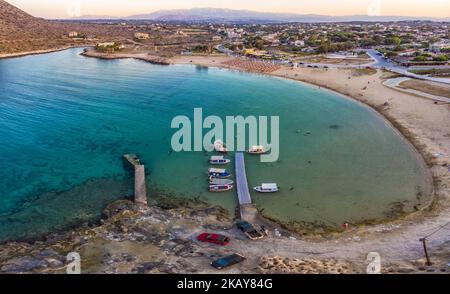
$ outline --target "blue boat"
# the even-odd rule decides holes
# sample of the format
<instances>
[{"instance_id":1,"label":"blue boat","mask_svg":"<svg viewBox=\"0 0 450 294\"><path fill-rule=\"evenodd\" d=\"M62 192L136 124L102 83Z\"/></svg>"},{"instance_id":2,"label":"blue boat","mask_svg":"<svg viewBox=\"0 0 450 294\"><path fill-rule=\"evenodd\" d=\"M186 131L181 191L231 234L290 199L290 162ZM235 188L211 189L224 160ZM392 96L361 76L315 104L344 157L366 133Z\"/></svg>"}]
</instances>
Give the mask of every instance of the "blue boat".
<instances>
[{"instance_id":1,"label":"blue boat","mask_svg":"<svg viewBox=\"0 0 450 294\"><path fill-rule=\"evenodd\" d=\"M232 161L229 159L225 158L222 156L212 156L209 161L210 164L215 165L225 165L230 163Z\"/></svg>"},{"instance_id":2,"label":"blue boat","mask_svg":"<svg viewBox=\"0 0 450 294\"><path fill-rule=\"evenodd\" d=\"M231 176L231 174L225 169L210 168L208 172L208 174L210 177L217 178L227 178Z\"/></svg>"}]
</instances>

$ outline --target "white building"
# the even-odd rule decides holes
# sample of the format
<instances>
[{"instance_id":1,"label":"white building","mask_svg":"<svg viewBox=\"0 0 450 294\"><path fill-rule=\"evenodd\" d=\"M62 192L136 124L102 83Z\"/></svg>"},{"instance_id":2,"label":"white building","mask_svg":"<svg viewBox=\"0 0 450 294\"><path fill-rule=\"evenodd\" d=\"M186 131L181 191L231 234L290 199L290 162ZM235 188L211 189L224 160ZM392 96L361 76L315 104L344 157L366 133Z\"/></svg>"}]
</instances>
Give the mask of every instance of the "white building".
<instances>
[{"instance_id":1,"label":"white building","mask_svg":"<svg viewBox=\"0 0 450 294\"><path fill-rule=\"evenodd\" d=\"M99 43L98 42L97 47L111 47L115 46L115 42L104 42L103 43Z\"/></svg>"},{"instance_id":2,"label":"white building","mask_svg":"<svg viewBox=\"0 0 450 294\"><path fill-rule=\"evenodd\" d=\"M429 49L429 51L436 53L442 52L441 51L442 49L446 49L450 48L450 43L444 42L437 42L439 43L430 44Z\"/></svg>"},{"instance_id":3,"label":"white building","mask_svg":"<svg viewBox=\"0 0 450 294\"><path fill-rule=\"evenodd\" d=\"M298 40L294 42L294 46L297 47L304 47L305 45L305 41L301 40Z\"/></svg>"},{"instance_id":4,"label":"white building","mask_svg":"<svg viewBox=\"0 0 450 294\"><path fill-rule=\"evenodd\" d=\"M136 39L141 40L145 40L150 38L148 37L150 37L148 33L143 33L137 32L139 33L135 33L134 36Z\"/></svg>"}]
</instances>

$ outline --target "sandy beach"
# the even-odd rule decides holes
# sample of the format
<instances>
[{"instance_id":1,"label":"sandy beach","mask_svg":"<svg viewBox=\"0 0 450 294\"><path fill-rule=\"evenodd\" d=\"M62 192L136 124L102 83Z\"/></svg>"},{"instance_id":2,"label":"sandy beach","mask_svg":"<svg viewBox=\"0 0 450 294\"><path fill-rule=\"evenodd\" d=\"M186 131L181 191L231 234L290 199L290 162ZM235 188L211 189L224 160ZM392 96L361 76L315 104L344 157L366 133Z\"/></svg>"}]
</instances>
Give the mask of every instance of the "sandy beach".
<instances>
[{"instance_id":1,"label":"sandy beach","mask_svg":"<svg viewBox=\"0 0 450 294\"><path fill-rule=\"evenodd\" d=\"M410 141L423 157L431 172L434 184L434 199L430 206L423 211L417 212L390 223L364 227L354 228L343 234L337 239L332 238L317 247L305 241L294 242L303 250L308 247L313 251L318 252L333 251L331 255L337 258L351 258L370 250L379 252L384 256L393 259L399 259L407 254L409 258L419 258L424 255L419 239L433 232L443 226L448 226L450 218L450 105L443 103L435 104L433 100L394 90L383 85L383 81L392 76L389 72L361 69L344 69L332 68L328 69L300 68L294 69L282 66L278 70L264 73L269 75L296 80L332 90L361 102L371 107L386 118L406 139ZM228 61L232 58L221 56L183 56L172 59L174 63L183 64L195 64L203 66L219 67L245 71L246 69L230 66ZM437 232L429 241L431 247L445 246L450 254L450 231L447 227ZM281 251L282 244L273 245L277 252ZM343 245L338 245L344 240L357 240ZM295 249L286 244L290 251Z\"/></svg>"}]
</instances>

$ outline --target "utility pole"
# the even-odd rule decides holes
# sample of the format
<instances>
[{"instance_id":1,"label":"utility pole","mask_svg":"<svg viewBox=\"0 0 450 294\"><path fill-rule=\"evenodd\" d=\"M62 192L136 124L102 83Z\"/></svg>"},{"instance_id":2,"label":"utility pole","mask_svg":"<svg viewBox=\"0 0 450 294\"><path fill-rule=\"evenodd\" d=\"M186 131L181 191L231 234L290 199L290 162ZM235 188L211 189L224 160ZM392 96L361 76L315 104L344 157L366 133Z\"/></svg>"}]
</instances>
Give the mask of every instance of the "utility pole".
<instances>
[{"instance_id":1,"label":"utility pole","mask_svg":"<svg viewBox=\"0 0 450 294\"><path fill-rule=\"evenodd\" d=\"M426 259L426 264L427 266L431 266L432 265L432 261L431 263L428 253L426 242L427 241L426 238L423 238L419 240L423 243L423 245L424 251Z\"/></svg>"}]
</instances>

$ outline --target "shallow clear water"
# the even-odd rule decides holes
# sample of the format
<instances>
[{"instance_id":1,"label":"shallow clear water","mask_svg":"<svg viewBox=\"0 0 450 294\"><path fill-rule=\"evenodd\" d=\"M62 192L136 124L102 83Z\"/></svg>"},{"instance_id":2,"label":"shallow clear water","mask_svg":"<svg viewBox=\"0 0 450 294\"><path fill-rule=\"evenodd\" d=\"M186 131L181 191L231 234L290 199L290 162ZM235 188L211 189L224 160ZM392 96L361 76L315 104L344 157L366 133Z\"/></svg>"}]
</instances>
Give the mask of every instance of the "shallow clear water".
<instances>
[{"instance_id":1,"label":"shallow clear water","mask_svg":"<svg viewBox=\"0 0 450 294\"><path fill-rule=\"evenodd\" d=\"M407 211L412 211L414 205L424 205L428 199L425 194L430 187L425 169L412 148L381 118L368 108L334 93L292 81L212 68L206 69L188 65L158 66L134 60L106 61L81 57L79 48L55 53L0 61L0 240L28 236L97 216L108 202L132 193L132 180L123 167L121 156L126 153L138 153L149 170L150 198L157 188L181 197L197 197L234 211L236 204L235 192L211 194L206 191L207 154L203 152L191 153L172 153L170 143L173 131L169 126L173 117L180 114L193 117L193 107L203 107L204 115L268 115L280 116L280 161L269 164L260 163L258 157L245 157L250 187L266 181L276 182L283 188L280 193L272 195L252 195L257 205L269 216L285 221L318 222L336 226L345 221L355 222L388 216L394 204L401 205Z\"/></svg>"}]
</instances>

